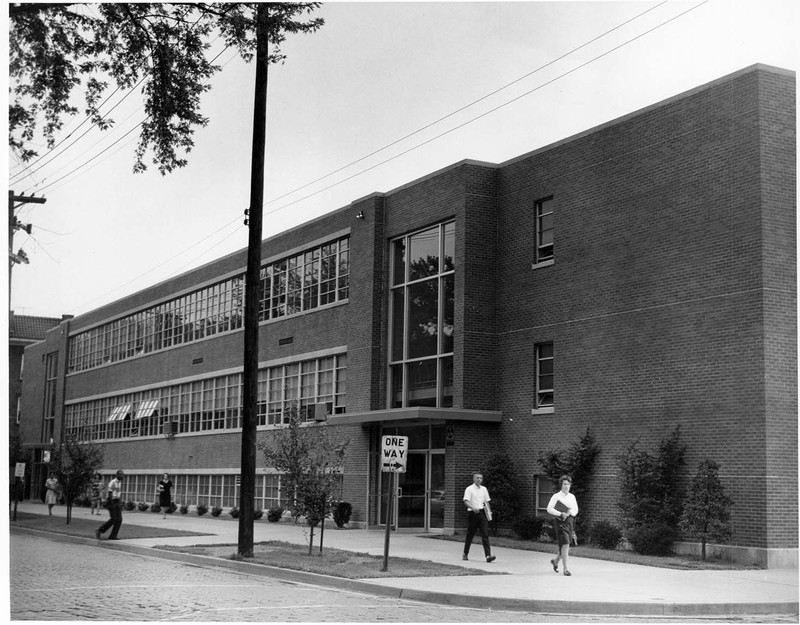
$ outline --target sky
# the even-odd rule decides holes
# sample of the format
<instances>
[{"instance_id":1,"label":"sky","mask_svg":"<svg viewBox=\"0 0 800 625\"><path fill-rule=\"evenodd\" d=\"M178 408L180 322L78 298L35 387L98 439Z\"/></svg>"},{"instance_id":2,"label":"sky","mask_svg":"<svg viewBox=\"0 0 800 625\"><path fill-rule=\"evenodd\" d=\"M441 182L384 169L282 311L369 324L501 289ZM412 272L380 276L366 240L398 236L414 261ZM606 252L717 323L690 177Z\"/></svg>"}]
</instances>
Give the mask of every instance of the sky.
<instances>
[{"instance_id":1,"label":"sky","mask_svg":"<svg viewBox=\"0 0 800 625\"><path fill-rule=\"evenodd\" d=\"M282 47L287 61L269 68L263 234L265 238L345 206L373 192L386 192L467 158L498 164L659 102L756 63L797 71L798 4L795 0L692 0L684 2L401 2L326 3L313 15L325 18L325 25L313 35L290 35ZM144 174L132 173L137 131L124 136L144 118L141 102L136 93L112 98L114 130L89 132L81 117L66 122L61 146L27 169L9 152L9 191L46 197L45 204L27 204L16 210L19 221L32 224L32 233L15 232L14 251L23 249L31 261L13 268L10 309L17 314L53 317L85 313L248 246L243 216L249 200L254 65L241 62L230 49L215 61L224 67L203 99L202 110L211 122L197 131L188 166L164 177L153 166Z\"/></svg>"}]
</instances>

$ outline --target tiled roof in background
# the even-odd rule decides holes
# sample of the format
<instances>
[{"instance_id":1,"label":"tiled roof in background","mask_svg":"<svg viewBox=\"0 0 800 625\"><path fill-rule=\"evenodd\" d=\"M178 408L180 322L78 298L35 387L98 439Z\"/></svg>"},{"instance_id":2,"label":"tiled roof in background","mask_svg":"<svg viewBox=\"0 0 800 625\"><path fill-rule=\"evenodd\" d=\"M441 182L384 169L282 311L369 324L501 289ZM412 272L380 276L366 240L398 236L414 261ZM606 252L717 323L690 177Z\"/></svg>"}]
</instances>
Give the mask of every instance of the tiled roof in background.
<instances>
[{"instance_id":1,"label":"tiled roof in background","mask_svg":"<svg viewBox=\"0 0 800 625\"><path fill-rule=\"evenodd\" d=\"M57 326L61 323L62 318L41 317L35 316L16 315L12 312L9 318L9 339L43 340L48 330Z\"/></svg>"}]
</instances>

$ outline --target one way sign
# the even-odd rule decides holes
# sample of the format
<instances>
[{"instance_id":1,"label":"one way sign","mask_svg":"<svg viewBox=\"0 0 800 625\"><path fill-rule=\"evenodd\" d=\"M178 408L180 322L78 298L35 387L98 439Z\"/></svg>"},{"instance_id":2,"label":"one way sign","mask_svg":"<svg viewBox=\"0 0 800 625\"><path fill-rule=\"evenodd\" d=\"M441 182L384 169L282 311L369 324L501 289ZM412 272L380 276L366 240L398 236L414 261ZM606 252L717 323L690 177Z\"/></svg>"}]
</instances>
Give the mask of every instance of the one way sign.
<instances>
[{"instance_id":1,"label":"one way sign","mask_svg":"<svg viewBox=\"0 0 800 625\"><path fill-rule=\"evenodd\" d=\"M383 435L382 439L381 460L382 464L381 469L382 472L393 472L404 473L406 469L408 442L408 436L403 436Z\"/></svg>"}]
</instances>

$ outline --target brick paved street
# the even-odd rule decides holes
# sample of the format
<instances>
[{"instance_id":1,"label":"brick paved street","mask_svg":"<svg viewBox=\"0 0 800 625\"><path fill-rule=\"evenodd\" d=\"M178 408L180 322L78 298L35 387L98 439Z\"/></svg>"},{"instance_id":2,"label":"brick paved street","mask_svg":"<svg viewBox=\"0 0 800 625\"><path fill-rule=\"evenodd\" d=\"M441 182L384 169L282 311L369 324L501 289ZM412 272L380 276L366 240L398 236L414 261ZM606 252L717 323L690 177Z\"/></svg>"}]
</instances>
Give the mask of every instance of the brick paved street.
<instances>
[{"instance_id":1,"label":"brick paved street","mask_svg":"<svg viewBox=\"0 0 800 625\"><path fill-rule=\"evenodd\" d=\"M104 621L297 622L538 622L625 622L619 617L543 615L527 612L476 610L388 598L259 577L231 570L185 564L98 547L51 540L46 537L12 533L10 539L10 616L12 620L65 621L98 620ZM789 617L701 619L705 622L796 622ZM653 618L650 622L670 622L663 618ZM644 622L640 617L629 622Z\"/></svg>"}]
</instances>

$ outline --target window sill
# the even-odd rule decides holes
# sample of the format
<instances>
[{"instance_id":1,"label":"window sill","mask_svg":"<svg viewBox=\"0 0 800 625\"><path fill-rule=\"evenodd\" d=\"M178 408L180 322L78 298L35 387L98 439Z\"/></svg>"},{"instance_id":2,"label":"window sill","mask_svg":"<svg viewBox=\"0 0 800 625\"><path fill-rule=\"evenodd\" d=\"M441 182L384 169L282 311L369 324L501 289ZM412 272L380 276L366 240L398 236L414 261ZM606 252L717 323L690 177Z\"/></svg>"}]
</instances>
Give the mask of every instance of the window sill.
<instances>
[{"instance_id":1,"label":"window sill","mask_svg":"<svg viewBox=\"0 0 800 625\"><path fill-rule=\"evenodd\" d=\"M536 409L538 408L531 409L531 414L534 415L548 414L552 414L555 412L554 407L545 407Z\"/></svg>"},{"instance_id":2,"label":"window sill","mask_svg":"<svg viewBox=\"0 0 800 625\"><path fill-rule=\"evenodd\" d=\"M551 266L554 264L554 259L551 259L540 262L536 262L532 263L531 268L532 269L538 269L546 267Z\"/></svg>"}]
</instances>

